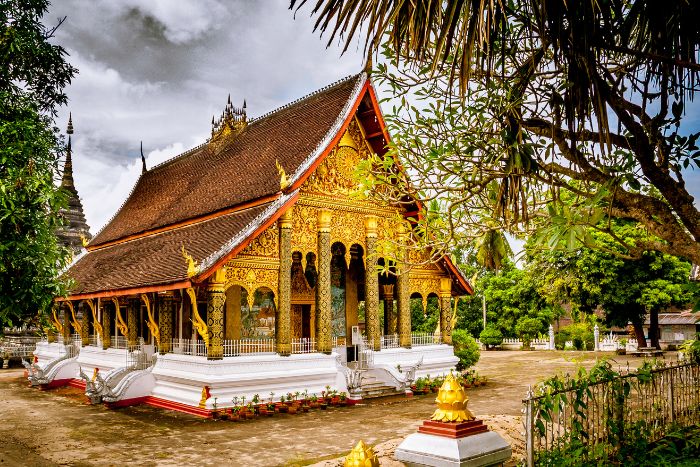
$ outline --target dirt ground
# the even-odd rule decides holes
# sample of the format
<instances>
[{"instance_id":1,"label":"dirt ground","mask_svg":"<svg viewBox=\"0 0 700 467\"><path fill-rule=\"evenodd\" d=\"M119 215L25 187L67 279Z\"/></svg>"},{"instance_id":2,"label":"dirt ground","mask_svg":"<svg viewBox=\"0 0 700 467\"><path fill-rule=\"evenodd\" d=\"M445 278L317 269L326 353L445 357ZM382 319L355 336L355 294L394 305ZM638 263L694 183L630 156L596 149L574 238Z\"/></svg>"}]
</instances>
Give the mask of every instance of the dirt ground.
<instances>
[{"instance_id":1,"label":"dirt ground","mask_svg":"<svg viewBox=\"0 0 700 467\"><path fill-rule=\"evenodd\" d=\"M377 448L383 465L402 465L391 459L395 448L405 436L414 433L423 420L430 416L435 406L433 396L400 397L376 400L360 405L296 415L282 415L246 422L214 421L146 406L138 406L115 410L89 405L80 389L66 388L44 391L29 387L19 367L0 371L0 467L15 466L93 465L98 466L134 465L151 466L187 465L288 466L315 464L329 466L340 465L340 459L361 439ZM590 367L597 356L592 352L546 352L484 351L476 369L490 380L486 386L468 389L470 410L513 444L514 457L521 457L523 449L521 414L521 401L530 385L556 373L574 372L579 365ZM638 358L608 356L617 359L615 365L636 367L642 360Z\"/></svg>"}]
</instances>

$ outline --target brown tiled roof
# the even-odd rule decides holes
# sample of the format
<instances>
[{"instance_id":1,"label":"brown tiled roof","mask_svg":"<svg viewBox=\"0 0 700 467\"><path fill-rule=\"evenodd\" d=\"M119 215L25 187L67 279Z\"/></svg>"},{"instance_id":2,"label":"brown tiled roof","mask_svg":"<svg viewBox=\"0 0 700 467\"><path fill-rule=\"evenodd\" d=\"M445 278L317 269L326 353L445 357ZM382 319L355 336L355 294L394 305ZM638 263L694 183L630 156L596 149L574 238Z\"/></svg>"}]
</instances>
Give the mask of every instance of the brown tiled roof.
<instances>
[{"instance_id":1,"label":"brown tiled roof","mask_svg":"<svg viewBox=\"0 0 700 467\"><path fill-rule=\"evenodd\" d=\"M228 243L248 227L262 221L261 217L273 203L268 204L221 216L205 221L157 234L147 236L88 252L73 265L66 274L75 281L75 286L71 291L71 295L76 295L172 283L187 280L187 268L181 252L182 246L199 262L217 253Z\"/></svg>"},{"instance_id":2,"label":"brown tiled roof","mask_svg":"<svg viewBox=\"0 0 700 467\"><path fill-rule=\"evenodd\" d=\"M280 187L276 161L278 160L288 174L294 174L324 140L342 113L357 86L363 83L366 75L361 74L342 81L251 122L242 132L217 151L212 145L203 145L148 171L139 179L130 196L109 224L101 230L89 244L93 246L204 215L278 192Z\"/></svg>"}]
</instances>

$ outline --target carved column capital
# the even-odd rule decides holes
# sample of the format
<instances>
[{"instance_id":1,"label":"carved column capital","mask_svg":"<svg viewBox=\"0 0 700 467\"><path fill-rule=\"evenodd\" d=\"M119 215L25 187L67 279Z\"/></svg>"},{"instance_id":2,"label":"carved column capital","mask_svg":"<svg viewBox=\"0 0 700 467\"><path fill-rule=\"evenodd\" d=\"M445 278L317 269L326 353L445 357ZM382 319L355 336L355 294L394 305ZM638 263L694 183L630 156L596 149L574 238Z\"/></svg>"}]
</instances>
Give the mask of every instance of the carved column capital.
<instances>
[{"instance_id":1,"label":"carved column capital","mask_svg":"<svg viewBox=\"0 0 700 467\"><path fill-rule=\"evenodd\" d=\"M332 213L329 209L320 209L318 213L318 232L330 232L331 225Z\"/></svg>"},{"instance_id":2,"label":"carved column capital","mask_svg":"<svg viewBox=\"0 0 700 467\"><path fill-rule=\"evenodd\" d=\"M376 215L366 215L365 218L365 222L366 236L370 238L377 238L378 218Z\"/></svg>"},{"instance_id":3,"label":"carved column capital","mask_svg":"<svg viewBox=\"0 0 700 467\"><path fill-rule=\"evenodd\" d=\"M289 208L280 216L278 221L279 225L280 228L287 229L291 229L292 227L292 208Z\"/></svg>"}]
</instances>

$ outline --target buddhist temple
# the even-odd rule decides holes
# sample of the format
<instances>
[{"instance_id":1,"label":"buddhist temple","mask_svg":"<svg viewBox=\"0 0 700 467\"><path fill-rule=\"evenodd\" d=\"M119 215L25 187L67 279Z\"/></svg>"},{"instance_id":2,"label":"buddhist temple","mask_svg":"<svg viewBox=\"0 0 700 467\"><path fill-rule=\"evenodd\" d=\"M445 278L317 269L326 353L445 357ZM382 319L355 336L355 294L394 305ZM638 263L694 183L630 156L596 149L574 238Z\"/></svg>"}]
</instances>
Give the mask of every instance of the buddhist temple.
<instances>
[{"instance_id":1,"label":"buddhist temple","mask_svg":"<svg viewBox=\"0 0 700 467\"><path fill-rule=\"evenodd\" d=\"M446 257L410 268L383 253L387 241L401 246L413 232L407 217L418 209L381 204L354 194L358 185L354 168L371 154L384 154L389 139L371 82L363 72L326 87L260 117L249 120L245 103L239 109L228 100L220 117L213 120L210 140L141 174L130 195L112 219L87 245L87 252L65 272L74 282L68 297L57 297L53 318L56 331L37 347L37 362L29 368L31 383L46 386L69 384L84 386L90 399L120 406L140 402L206 416L216 402L219 407L231 406L232 397L300 391L319 393L327 386L349 392L351 399L407 390L418 375L447 373L457 361L451 345L452 299L473 292L462 272ZM410 299L426 302L429 296L438 298L440 315L438 332L422 335L411 331ZM410 253L418 259L430 257L429 251Z\"/></svg>"},{"instance_id":2,"label":"buddhist temple","mask_svg":"<svg viewBox=\"0 0 700 467\"><path fill-rule=\"evenodd\" d=\"M60 214L64 221L64 225L56 231L57 235L60 244L71 250L73 255L77 255L84 249L84 245L92 238L83 211L83 207L74 183L72 161L72 143L71 138L73 131L72 114L67 125L68 142L66 150L66 160L62 176L61 188L68 193L68 208L60 210Z\"/></svg>"}]
</instances>

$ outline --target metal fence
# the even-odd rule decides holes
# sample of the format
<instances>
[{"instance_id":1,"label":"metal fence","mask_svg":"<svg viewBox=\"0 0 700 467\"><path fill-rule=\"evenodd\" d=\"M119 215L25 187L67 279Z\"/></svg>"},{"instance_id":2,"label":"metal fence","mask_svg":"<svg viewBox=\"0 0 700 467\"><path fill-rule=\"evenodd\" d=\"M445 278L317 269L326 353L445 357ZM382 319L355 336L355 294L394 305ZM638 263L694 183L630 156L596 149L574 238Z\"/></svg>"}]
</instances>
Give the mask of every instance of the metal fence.
<instances>
[{"instance_id":1,"label":"metal fence","mask_svg":"<svg viewBox=\"0 0 700 467\"><path fill-rule=\"evenodd\" d=\"M175 354L191 355L196 356L207 356L207 349L204 341L185 339L173 338L171 341L171 352Z\"/></svg>"},{"instance_id":2,"label":"metal fence","mask_svg":"<svg viewBox=\"0 0 700 467\"><path fill-rule=\"evenodd\" d=\"M536 395L529 389L527 399L523 399L526 449L526 465L532 466L540 454L564 450L567 442L573 438L586 445L597 455L607 458L616 453L629 430L642 428L652 442L666 435L668 428L674 425L688 426L700 422L700 364L684 363L646 371L623 374L608 379L585 384L573 382L564 389Z\"/></svg>"},{"instance_id":3,"label":"metal fence","mask_svg":"<svg viewBox=\"0 0 700 467\"><path fill-rule=\"evenodd\" d=\"M392 335L387 335L381 336L380 341L381 349L395 348L399 348L399 336L396 334Z\"/></svg>"},{"instance_id":4,"label":"metal fence","mask_svg":"<svg viewBox=\"0 0 700 467\"><path fill-rule=\"evenodd\" d=\"M441 335L434 334L428 333L411 333L411 342L412 346L422 346L440 344L442 343L442 339Z\"/></svg>"},{"instance_id":5,"label":"metal fence","mask_svg":"<svg viewBox=\"0 0 700 467\"><path fill-rule=\"evenodd\" d=\"M275 340L270 338L263 339L223 340L223 353L224 357L228 357L244 355L257 355L274 354L276 350L275 344Z\"/></svg>"}]
</instances>

